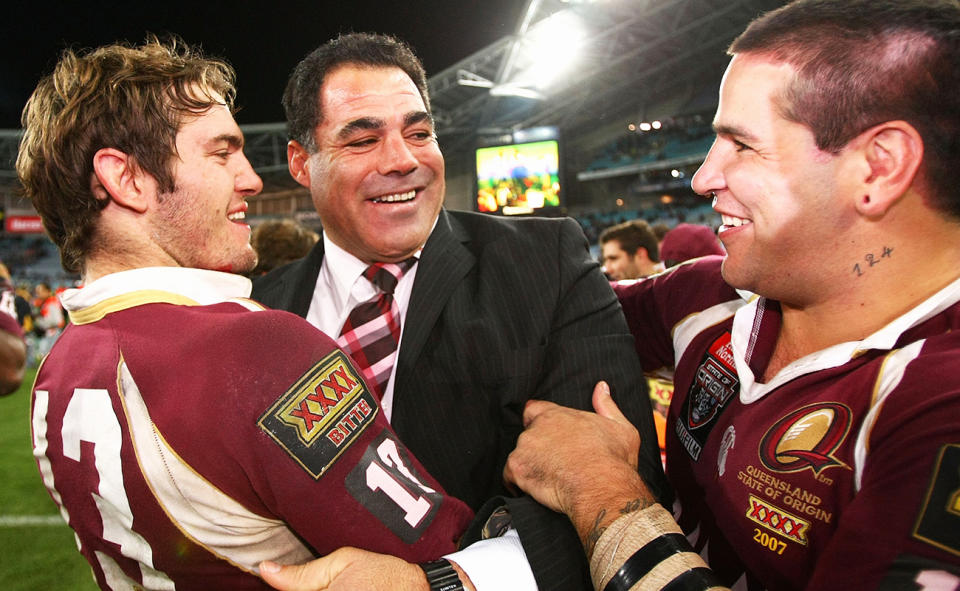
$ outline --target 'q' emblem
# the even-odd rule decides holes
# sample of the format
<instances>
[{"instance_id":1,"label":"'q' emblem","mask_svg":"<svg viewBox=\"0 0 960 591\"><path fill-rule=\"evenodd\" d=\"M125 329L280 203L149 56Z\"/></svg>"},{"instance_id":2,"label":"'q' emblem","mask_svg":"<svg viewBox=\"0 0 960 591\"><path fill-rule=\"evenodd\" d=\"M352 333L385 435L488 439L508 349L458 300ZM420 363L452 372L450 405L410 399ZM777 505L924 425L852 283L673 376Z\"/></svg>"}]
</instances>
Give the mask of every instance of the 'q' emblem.
<instances>
[{"instance_id":1,"label":"'q' emblem","mask_svg":"<svg viewBox=\"0 0 960 591\"><path fill-rule=\"evenodd\" d=\"M795 410L778 421L767 431L760 444L759 454L762 462L768 469L778 472L796 472L809 468L816 474L830 467L847 467L844 463L831 456L844 440L850 429L852 412L846 405L834 402L825 402L812 404Z\"/></svg>"}]
</instances>

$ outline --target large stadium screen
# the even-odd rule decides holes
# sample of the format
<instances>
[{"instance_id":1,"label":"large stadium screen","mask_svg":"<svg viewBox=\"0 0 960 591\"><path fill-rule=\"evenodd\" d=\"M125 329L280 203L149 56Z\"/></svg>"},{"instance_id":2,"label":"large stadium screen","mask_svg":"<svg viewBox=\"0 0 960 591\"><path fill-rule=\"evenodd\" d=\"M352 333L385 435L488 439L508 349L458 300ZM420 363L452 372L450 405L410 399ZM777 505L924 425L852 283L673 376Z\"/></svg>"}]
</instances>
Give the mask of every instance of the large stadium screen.
<instances>
[{"instance_id":1,"label":"large stadium screen","mask_svg":"<svg viewBox=\"0 0 960 591\"><path fill-rule=\"evenodd\" d=\"M480 148L476 150L477 192L477 211L507 215L529 214L545 208L560 206L560 178L559 149L557 139Z\"/></svg>"}]
</instances>

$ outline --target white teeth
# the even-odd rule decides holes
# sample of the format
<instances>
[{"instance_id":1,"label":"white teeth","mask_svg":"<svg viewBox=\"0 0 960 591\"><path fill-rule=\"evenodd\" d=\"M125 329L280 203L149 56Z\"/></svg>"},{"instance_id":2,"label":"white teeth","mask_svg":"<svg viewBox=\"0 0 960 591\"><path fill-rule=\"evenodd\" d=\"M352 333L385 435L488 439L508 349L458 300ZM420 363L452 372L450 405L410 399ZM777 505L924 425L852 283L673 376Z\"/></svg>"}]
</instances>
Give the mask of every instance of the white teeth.
<instances>
[{"instance_id":1,"label":"white teeth","mask_svg":"<svg viewBox=\"0 0 960 591\"><path fill-rule=\"evenodd\" d=\"M415 190L408 191L410 192L386 195L372 200L376 203L389 203L407 201L412 200L416 194Z\"/></svg>"},{"instance_id":2,"label":"white teeth","mask_svg":"<svg viewBox=\"0 0 960 591\"><path fill-rule=\"evenodd\" d=\"M228 215L228 219L232 221L237 221L246 219L245 218L245 212L235 212L237 213L230 214Z\"/></svg>"},{"instance_id":3,"label":"white teeth","mask_svg":"<svg viewBox=\"0 0 960 591\"><path fill-rule=\"evenodd\" d=\"M742 225L752 223L751 220L725 215L721 215L722 222L724 226L731 227L738 227Z\"/></svg>"}]
</instances>

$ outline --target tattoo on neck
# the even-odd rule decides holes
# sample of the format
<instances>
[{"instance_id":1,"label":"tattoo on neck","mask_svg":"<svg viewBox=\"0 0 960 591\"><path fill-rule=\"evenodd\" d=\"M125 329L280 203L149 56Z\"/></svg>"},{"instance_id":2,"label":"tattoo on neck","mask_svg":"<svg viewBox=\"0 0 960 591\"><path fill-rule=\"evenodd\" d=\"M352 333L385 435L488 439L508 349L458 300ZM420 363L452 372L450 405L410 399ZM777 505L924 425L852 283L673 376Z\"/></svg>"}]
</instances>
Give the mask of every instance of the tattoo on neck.
<instances>
[{"instance_id":1,"label":"tattoo on neck","mask_svg":"<svg viewBox=\"0 0 960 591\"><path fill-rule=\"evenodd\" d=\"M858 277L863 275L866 270L880 263L882 259L891 257L894 250L893 247L883 246L878 257L875 253L866 253L862 263L858 262L853 265L852 272Z\"/></svg>"}]
</instances>

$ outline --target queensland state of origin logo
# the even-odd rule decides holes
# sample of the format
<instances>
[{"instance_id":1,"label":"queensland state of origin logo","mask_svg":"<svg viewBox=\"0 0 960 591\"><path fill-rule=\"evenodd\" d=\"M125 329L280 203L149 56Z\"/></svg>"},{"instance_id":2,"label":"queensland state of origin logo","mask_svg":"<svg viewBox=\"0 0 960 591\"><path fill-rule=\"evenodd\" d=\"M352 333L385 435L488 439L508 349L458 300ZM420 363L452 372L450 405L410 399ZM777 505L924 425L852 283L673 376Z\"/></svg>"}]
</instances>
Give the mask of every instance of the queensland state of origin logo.
<instances>
[{"instance_id":1,"label":"queensland state of origin logo","mask_svg":"<svg viewBox=\"0 0 960 591\"><path fill-rule=\"evenodd\" d=\"M849 433L852 420L852 411L845 405L834 402L825 402L808 405L793 411L779 420L767 431L760 444L759 455L762 462L768 469L778 472L798 472L808 468L818 475L824 470L831 467L849 467L833 455Z\"/></svg>"},{"instance_id":2,"label":"queensland state of origin logo","mask_svg":"<svg viewBox=\"0 0 960 591\"><path fill-rule=\"evenodd\" d=\"M698 462L704 445L720 414L739 390L739 381L736 372L730 332L726 331L711 344L698 367L691 384L683 401L674 426L675 433L691 458Z\"/></svg>"},{"instance_id":3,"label":"queensland state of origin logo","mask_svg":"<svg viewBox=\"0 0 960 591\"><path fill-rule=\"evenodd\" d=\"M727 333L711 345L708 355L698 368L690 395L691 403L688 410L688 428L695 429L702 427L715 418L719 411L736 392L739 384L735 371L735 365L729 333Z\"/></svg>"}]
</instances>

